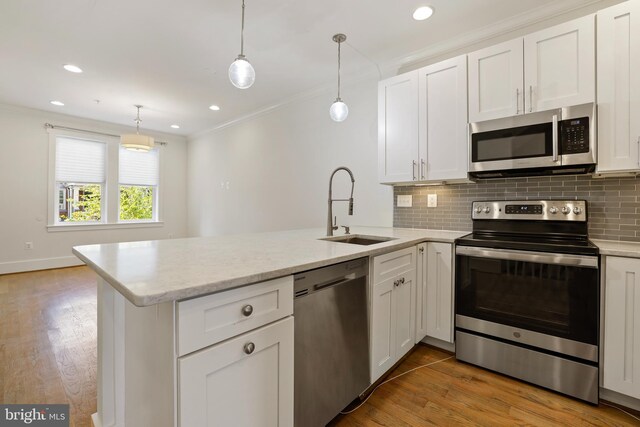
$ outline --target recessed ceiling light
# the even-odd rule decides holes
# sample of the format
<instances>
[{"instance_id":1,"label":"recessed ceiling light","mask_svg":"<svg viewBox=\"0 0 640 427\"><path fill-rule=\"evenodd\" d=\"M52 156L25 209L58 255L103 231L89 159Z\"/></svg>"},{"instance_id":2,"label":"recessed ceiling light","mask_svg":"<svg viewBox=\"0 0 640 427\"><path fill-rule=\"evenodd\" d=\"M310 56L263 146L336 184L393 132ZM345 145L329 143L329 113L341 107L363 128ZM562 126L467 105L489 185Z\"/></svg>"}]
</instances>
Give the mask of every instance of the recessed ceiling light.
<instances>
[{"instance_id":1,"label":"recessed ceiling light","mask_svg":"<svg viewBox=\"0 0 640 427\"><path fill-rule=\"evenodd\" d=\"M63 102L55 100L50 101L51 104L57 106L64 106L65 104Z\"/></svg>"},{"instance_id":2,"label":"recessed ceiling light","mask_svg":"<svg viewBox=\"0 0 640 427\"><path fill-rule=\"evenodd\" d=\"M75 65L71 64L67 64L62 67L66 70L73 73L82 73L83 71L81 68Z\"/></svg>"},{"instance_id":3,"label":"recessed ceiling light","mask_svg":"<svg viewBox=\"0 0 640 427\"><path fill-rule=\"evenodd\" d=\"M208 108L211 110L216 111L220 110L220 107L216 105L212 105Z\"/></svg>"},{"instance_id":4,"label":"recessed ceiling light","mask_svg":"<svg viewBox=\"0 0 640 427\"><path fill-rule=\"evenodd\" d=\"M179 125L175 124L174 124L170 126L171 128L175 129L179 129L180 127Z\"/></svg>"},{"instance_id":5,"label":"recessed ceiling light","mask_svg":"<svg viewBox=\"0 0 640 427\"><path fill-rule=\"evenodd\" d=\"M434 11L432 7L427 6L423 6L416 9L413 14L413 18L416 20L420 21L425 20L432 16L432 15Z\"/></svg>"}]
</instances>

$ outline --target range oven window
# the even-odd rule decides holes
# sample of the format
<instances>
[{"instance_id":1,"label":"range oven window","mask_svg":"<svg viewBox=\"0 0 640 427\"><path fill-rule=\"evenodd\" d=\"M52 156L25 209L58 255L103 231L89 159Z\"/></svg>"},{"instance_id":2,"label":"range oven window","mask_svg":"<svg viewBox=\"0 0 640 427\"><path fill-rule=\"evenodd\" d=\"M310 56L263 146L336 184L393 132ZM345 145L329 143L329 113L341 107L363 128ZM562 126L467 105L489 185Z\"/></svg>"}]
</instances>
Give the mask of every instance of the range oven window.
<instances>
[{"instance_id":1,"label":"range oven window","mask_svg":"<svg viewBox=\"0 0 640 427\"><path fill-rule=\"evenodd\" d=\"M514 128L476 133L472 134L472 162L478 162L541 157L551 156L553 150L552 123L539 124Z\"/></svg>"},{"instance_id":2,"label":"range oven window","mask_svg":"<svg viewBox=\"0 0 640 427\"><path fill-rule=\"evenodd\" d=\"M457 274L456 285L456 313L461 315L595 345L598 340L598 311L599 298L597 269L584 267L549 264L458 255L456 261Z\"/></svg>"}]
</instances>

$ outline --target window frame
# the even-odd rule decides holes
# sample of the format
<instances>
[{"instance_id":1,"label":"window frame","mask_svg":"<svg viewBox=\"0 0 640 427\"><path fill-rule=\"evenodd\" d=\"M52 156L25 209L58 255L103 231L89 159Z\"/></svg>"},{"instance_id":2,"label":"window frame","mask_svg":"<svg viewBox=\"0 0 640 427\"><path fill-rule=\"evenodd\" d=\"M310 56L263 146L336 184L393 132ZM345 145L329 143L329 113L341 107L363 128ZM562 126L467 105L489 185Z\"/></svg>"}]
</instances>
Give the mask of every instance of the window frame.
<instances>
[{"instance_id":1,"label":"window frame","mask_svg":"<svg viewBox=\"0 0 640 427\"><path fill-rule=\"evenodd\" d=\"M164 165L163 144L157 144L159 173L158 182L154 192L153 218L149 220L132 220L120 221L119 149L120 145L120 138L86 132L64 130L53 128L48 128L49 140L49 152L47 212L48 212L47 230L51 232L129 228L160 227L164 225L163 218L163 186ZM101 221L65 222L59 221L59 195L56 177L56 139L62 137L105 143L106 147L105 181L102 185L101 192Z\"/></svg>"}]
</instances>

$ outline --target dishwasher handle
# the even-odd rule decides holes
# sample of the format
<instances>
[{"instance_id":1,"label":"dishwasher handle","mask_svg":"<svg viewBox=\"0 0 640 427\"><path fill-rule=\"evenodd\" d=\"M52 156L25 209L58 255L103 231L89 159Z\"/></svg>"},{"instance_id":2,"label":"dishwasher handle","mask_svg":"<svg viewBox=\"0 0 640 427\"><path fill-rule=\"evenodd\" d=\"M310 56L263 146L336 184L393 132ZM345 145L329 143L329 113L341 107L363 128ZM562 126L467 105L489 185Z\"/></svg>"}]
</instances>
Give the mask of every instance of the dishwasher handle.
<instances>
[{"instance_id":1,"label":"dishwasher handle","mask_svg":"<svg viewBox=\"0 0 640 427\"><path fill-rule=\"evenodd\" d=\"M333 280L326 283L318 284L314 285L314 289L315 291L323 289L328 287L335 286L348 282L355 279L357 274L353 273L352 273L336 280Z\"/></svg>"}]
</instances>

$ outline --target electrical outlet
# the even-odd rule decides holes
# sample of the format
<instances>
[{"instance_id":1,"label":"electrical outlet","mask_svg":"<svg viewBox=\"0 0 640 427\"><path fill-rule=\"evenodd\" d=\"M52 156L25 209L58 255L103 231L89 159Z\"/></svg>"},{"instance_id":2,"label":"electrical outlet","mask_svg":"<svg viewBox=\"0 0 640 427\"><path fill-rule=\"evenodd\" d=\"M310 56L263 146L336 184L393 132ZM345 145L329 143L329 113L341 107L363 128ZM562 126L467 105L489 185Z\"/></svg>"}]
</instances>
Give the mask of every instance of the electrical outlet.
<instances>
[{"instance_id":1,"label":"electrical outlet","mask_svg":"<svg viewBox=\"0 0 640 427\"><path fill-rule=\"evenodd\" d=\"M412 207L412 195L398 195L397 198L397 207Z\"/></svg>"},{"instance_id":2,"label":"electrical outlet","mask_svg":"<svg viewBox=\"0 0 640 427\"><path fill-rule=\"evenodd\" d=\"M437 207L437 194L428 194L427 201L427 207Z\"/></svg>"},{"instance_id":3,"label":"electrical outlet","mask_svg":"<svg viewBox=\"0 0 640 427\"><path fill-rule=\"evenodd\" d=\"M25 242L24 245L24 249L27 250L32 250L33 248L33 242Z\"/></svg>"}]
</instances>

